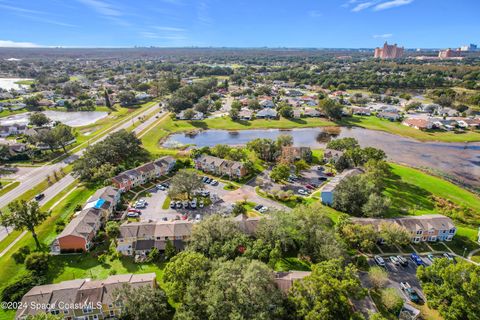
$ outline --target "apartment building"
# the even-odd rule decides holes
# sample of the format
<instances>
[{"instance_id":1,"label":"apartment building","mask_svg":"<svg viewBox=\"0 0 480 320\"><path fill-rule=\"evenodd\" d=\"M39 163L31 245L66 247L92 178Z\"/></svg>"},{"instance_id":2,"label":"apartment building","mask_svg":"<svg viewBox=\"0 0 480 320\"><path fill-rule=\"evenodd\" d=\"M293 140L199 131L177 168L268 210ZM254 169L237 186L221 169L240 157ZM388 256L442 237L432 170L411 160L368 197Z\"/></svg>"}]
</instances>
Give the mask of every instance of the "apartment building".
<instances>
[{"instance_id":1,"label":"apartment building","mask_svg":"<svg viewBox=\"0 0 480 320\"><path fill-rule=\"evenodd\" d=\"M383 46L383 47L379 48L379 47L375 48L374 56L375 58L386 59L395 59L400 58L403 56L404 52L404 48L402 47L398 47L397 44L392 45L388 45L386 41Z\"/></svg>"},{"instance_id":2,"label":"apartment building","mask_svg":"<svg viewBox=\"0 0 480 320\"><path fill-rule=\"evenodd\" d=\"M157 287L156 277L155 273L148 273L144 274L132 274L114 275L102 280L79 279L61 282L56 284L43 285L34 287L24 295L22 299L14 319L23 320L42 313L50 313L66 320L77 319L93 320L112 319L120 319L122 310L122 301L118 300L115 291L126 285L135 288L146 286Z\"/></svg>"},{"instance_id":3,"label":"apartment building","mask_svg":"<svg viewBox=\"0 0 480 320\"><path fill-rule=\"evenodd\" d=\"M204 154L203 154L194 159L196 169L211 173L218 176L227 176L230 178L241 178L247 175L248 171L242 162L236 161L227 160L220 158Z\"/></svg>"}]
</instances>

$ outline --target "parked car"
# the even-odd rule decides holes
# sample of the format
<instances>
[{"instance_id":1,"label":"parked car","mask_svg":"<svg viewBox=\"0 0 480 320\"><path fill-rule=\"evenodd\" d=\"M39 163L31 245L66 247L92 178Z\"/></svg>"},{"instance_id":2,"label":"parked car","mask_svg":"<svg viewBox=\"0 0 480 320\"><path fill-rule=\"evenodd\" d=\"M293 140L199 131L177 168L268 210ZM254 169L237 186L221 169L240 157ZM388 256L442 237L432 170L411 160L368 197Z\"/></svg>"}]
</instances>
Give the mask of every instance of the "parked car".
<instances>
[{"instance_id":1,"label":"parked car","mask_svg":"<svg viewBox=\"0 0 480 320\"><path fill-rule=\"evenodd\" d=\"M196 222L198 222L202 220L201 215L200 214L196 214L195 219Z\"/></svg>"},{"instance_id":2,"label":"parked car","mask_svg":"<svg viewBox=\"0 0 480 320\"><path fill-rule=\"evenodd\" d=\"M389 258L392 263L396 265L399 265L400 263L399 259L395 256L390 256Z\"/></svg>"},{"instance_id":3,"label":"parked car","mask_svg":"<svg viewBox=\"0 0 480 320\"><path fill-rule=\"evenodd\" d=\"M326 181L329 179L327 178L328 177L322 176L318 178L320 181Z\"/></svg>"},{"instance_id":4,"label":"parked car","mask_svg":"<svg viewBox=\"0 0 480 320\"><path fill-rule=\"evenodd\" d=\"M43 199L44 197L45 199L45 195L42 193L38 194L33 198L37 201L39 201Z\"/></svg>"},{"instance_id":5,"label":"parked car","mask_svg":"<svg viewBox=\"0 0 480 320\"><path fill-rule=\"evenodd\" d=\"M177 201L176 204L176 208L179 209L183 207L183 206L181 201Z\"/></svg>"},{"instance_id":6,"label":"parked car","mask_svg":"<svg viewBox=\"0 0 480 320\"><path fill-rule=\"evenodd\" d=\"M381 267L385 267L386 266L385 262L383 258L377 255L376 256L375 254L374 259L377 265Z\"/></svg>"},{"instance_id":7,"label":"parked car","mask_svg":"<svg viewBox=\"0 0 480 320\"><path fill-rule=\"evenodd\" d=\"M188 218L189 217L185 214L186 215L182 215L181 218L183 220L187 220Z\"/></svg>"},{"instance_id":8,"label":"parked car","mask_svg":"<svg viewBox=\"0 0 480 320\"><path fill-rule=\"evenodd\" d=\"M432 263L434 262L435 258L433 254L428 254L427 257Z\"/></svg>"},{"instance_id":9,"label":"parked car","mask_svg":"<svg viewBox=\"0 0 480 320\"><path fill-rule=\"evenodd\" d=\"M397 258L400 264L405 267L408 266L408 260L405 259L405 258L401 256L397 256Z\"/></svg>"},{"instance_id":10,"label":"parked car","mask_svg":"<svg viewBox=\"0 0 480 320\"><path fill-rule=\"evenodd\" d=\"M183 201L183 203L182 203L184 208L189 208L189 202L187 201Z\"/></svg>"},{"instance_id":11,"label":"parked car","mask_svg":"<svg viewBox=\"0 0 480 320\"><path fill-rule=\"evenodd\" d=\"M210 184L213 179L207 177L207 178L204 182L204 183L209 184Z\"/></svg>"},{"instance_id":12,"label":"parked car","mask_svg":"<svg viewBox=\"0 0 480 320\"><path fill-rule=\"evenodd\" d=\"M301 196L302 195L307 196L308 194L308 192L307 191L303 189L299 189L298 192Z\"/></svg>"},{"instance_id":13,"label":"parked car","mask_svg":"<svg viewBox=\"0 0 480 320\"><path fill-rule=\"evenodd\" d=\"M133 218L137 218L139 215L138 213L134 212L128 212L127 215L127 217Z\"/></svg>"},{"instance_id":14,"label":"parked car","mask_svg":"<svg viewBox=\"0 0 480 320\"><path fill-rule=\"evenodd\" d=\"M259 209L260 214L261 213L264 213L268 211L269 208L265 206L263 206L263 207Z\"/></svg>"},{"instance_id":15,"label":"parked car","mask_svg":"<svg viewBox=\"0 0 480 320\"><path fill-rule=\"evenodd\" d=\"M255 211L259 211L263 206L264 205L259 204L255 206L254 209Z\"/></svg>"},{"instance_id":16,"label":"parked car","mask_svg":"<svg viewBox=\"0 0 480 320\"><path fill-rule=\"evenodd\" d=\"M199 208L203 208L204 207L204 203L203 200L200 200L199 203Z\"/></svg>"},{"instance_id":17,"label":"parked car","mask_svg":"<svg viewBox=\"0 0 480 320\"><path fill-rule=\"evenodd\" d=\"M217 180L213 180L209 183L211 184L209 185L216 186L219 184Z\"/></svg>"},{"instance_id":18,"label":"parked car","mask_svg":"<svg viewBox=\"0 0 480 320\"><path fill-rule=\"evenodd\" d=\"M417 254L413 253L410 256L411 260L418 266L422 265L426 265L425 264L423 261Z\"/></svg>"},{"instance_id":19,"label":"parked car","mask_svg":"<svg viewBox=\"0 0 480 320\"><path fill-rule=\"evenodd\" d=\"M167 217L163 217L162 220L163 221L168 221L168 218Z\"/></svg>"},{"instance_id":20,"label":"parked car","mask_svg":"<svg viewBox=\"0 0 480 320\"><path fill-rule=\"evenodd\" d=\"M165 187L162 185L157 185L157 189L163 191L165 191Z\"/></svg>"},{"instance_id":21,"label":"parked car","mask_svg":"<svg viewBox=\"0 0 480 320\"><path fill-rule=\"evenodd\" d=\"M170 204L170 208L174 209L176 205L176 202L175 201L171 201Z\"/></svg>"},{"instance_id":22,"label":"parked car","mask_svg":"<svg viewBox=\"0 0 480 320\"><path fill-rule=\"evenodd\" d=\"M328 172L324 174L327 176L330 177L334 176L333 175L333 173L332 172Z\"/></svg>"},{"instance_id":23,"label":"parked car","mask_svg":"<svg viewBox=\"0 0 480 320\"><path fill-rule=\"evenodd\" d=\"M317 170L322 171L325 169L321 166L319 166L318 165Z\"/></svg>"},{"instance_id":24,"label":"parked car","mask_svg":"<svg viewBox=\"0 0 480 320\"><path fill-rule=\"evenodd\" d=\"M412 288L408 282L400 282L400 286L403 291L405 292L411 302L418 303L420 302L420 298L416 291Z\"/></svg>"},{"instance_id":25,"label":"parked car","mask_svg":"<svg viewBox=\"0 0 480 320\"><path fill-rule=\"evenodd\" d=\"M197 202L195 198L194 200L190 202L190 206L192 209L196 209L197 205Z\"/></svg>"},{"instance_id":26,"label":"parked car","mask_svg":"<svg viewBox=\"0 0 480 320\"><path fill-rule=\"evenodd\" d=\"M132 212L140 214L142 212L139 210L134 208L130 208L129 207L128 212Z\"/></svg>"},{"instance_id":27,"label":"parked car","mask_svg":"<svg viewBox=\"0 0 480 320\"><path fill-rule=\"evenodd\" d=\"M206 176L205 175L202 179L202 182L206 183L209 178Z\"/></svg>"},{"instance_id":28,"label":"parked car","mask_svg":"<svg viewBox=\"0 0 480 320\"><path fill-rule=\"evenodd\" d=\"M134 208L137 209L144 209L146 207L146 203L142 202L137 202L134 204Z\"/></svg>"},{"instance_id":29,"label":"parked car","mask_svg":"<svg viewBox=\"0 0 480 320\"><path fill-rule=\"evenodd\" d=\"M306 184L305 186L307 189L314 190L315 188L310 184Z\"/></svg>"}]
</instances>

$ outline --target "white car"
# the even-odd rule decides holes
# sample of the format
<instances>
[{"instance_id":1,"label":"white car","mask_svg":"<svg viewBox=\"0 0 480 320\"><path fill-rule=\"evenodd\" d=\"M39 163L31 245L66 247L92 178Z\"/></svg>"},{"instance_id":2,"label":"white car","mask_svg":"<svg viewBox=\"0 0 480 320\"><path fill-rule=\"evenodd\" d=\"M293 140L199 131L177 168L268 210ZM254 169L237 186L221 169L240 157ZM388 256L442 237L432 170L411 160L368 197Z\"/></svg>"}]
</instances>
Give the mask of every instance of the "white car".
<instances>
[{"instance_id":1,"label":"white car","mask_svg":"<svg viewBox=\"0 0 480 320\"><path fill-rule=\"evenodd\" d=\"M386 266L385 262L383 258L377 255L373 257L375 258L374 259L376 263L376 264L382 267L385 267Z\"/></svg>"},{"instance_id":2,"label":"white car","mask_svg":"<svg viewBox=\"0 0 480 320\"><path fill-rule=\"evenodd\" d=\"M261 207L258 211L261 213L264 213L268 211L269 208L265 206Z\"/></svg>"},{"instance_id":3,"label":"white car","mask_svg":"<svg viewBox=\"0 0 480 320\"><path fill-rule=\"evenodd\" d=\"M140 217L139 216L139 214L135 212L128 212L127 215L127 217L134 218Z\"/></svg>"},{"instance_id":4,"label":"white car","mask_svg":"<svg viewBox=\"0 0 480 320\"><path fill-rule=\"evenodd\" d=\"M202 219L200 214L196 214L195 217L195 221L198 222L202 220Z\"/></svg>"},{"instance_id":5,"label":"white car","mask_svg":"<svg viewBox=\"0 0 480 320\"><path fill-rule=\"evenodd\" d=\"M299 189L298 192L301 196L302 195L307 196L308 194L308 192L307 191L303 189Z\"/></svg>"},{"instance_id":6,"label":"white car","mask_svg":"<svg viewBox=\"0 0 480 320\"><path fill-rule=\"evenodd\" d=\"M390 256L389 258L392 263L396 265L399 265L400 263L399 259L395 256Z\"/></svg>"}]
</instances>

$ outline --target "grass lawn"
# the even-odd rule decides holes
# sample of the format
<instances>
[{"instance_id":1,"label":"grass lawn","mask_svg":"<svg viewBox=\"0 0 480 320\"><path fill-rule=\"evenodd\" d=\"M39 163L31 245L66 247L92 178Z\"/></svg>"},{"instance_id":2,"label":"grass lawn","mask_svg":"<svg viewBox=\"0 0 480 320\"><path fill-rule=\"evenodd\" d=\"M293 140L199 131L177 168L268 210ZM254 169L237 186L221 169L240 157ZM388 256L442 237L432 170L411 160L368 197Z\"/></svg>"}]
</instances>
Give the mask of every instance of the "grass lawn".
<instances>
[{"instance_id":1,"label":"grass lawn","mask_svg":"<svg viewBox=\"0 0 480 320\"><path fill-rule=\"evenodd\" d=\"M276 263L274 269L276 271L293 271L291 270L300 271L311 271L311 267L309 263L305 261L303 261L295 257L288 257L286 258L282 258L278 261Z\"/></svg>"},{"instance_id":2,"label":"grass lawn","mask_svg":"<svg viewBox=\"0 0 480 320\"><path fill-rule=\"evenodd\" d=\"M17 181L13 181L15 182L2 182L2 187L0 190L0 196L1 196L7 193L18 186L21 183Z\"/></svg>"},{"instance_id":3,"label":"grass lawn","mask_svg":"<svg viewBox=\"0 0 480 320\"><path fill-rule=\"evenodd\" d=\"M470 208L475 212L480 212L480 198L474 194L451 183L440 178L432 176L421 171L408 167L391 163L392 174L386 181L386 186L385 195L389 197L392 201L391 207L388 213L391 216L406 214L414 215L433 214L439 212L435 208L435 201L429 197L432 195L446 199L458 205Z\"/></svg>"},{"instance_id":4,"label":"grass lawn","mask_svg":"<svg viewBox=\"0 0 480 320\"><path fill-rule=\"evenodd\" d=\"M354 116L352 117L345 118L338 122L339 125L362 127L368 129L384 131L394 134L412 138L417 140L426 141L458 142L467 142L480 141L480 131L468 131L464 133L457 133L450 131L422 131L402 125L401 122L393 122L375 117L376 116Z\"/></svg>"}]
</instances>

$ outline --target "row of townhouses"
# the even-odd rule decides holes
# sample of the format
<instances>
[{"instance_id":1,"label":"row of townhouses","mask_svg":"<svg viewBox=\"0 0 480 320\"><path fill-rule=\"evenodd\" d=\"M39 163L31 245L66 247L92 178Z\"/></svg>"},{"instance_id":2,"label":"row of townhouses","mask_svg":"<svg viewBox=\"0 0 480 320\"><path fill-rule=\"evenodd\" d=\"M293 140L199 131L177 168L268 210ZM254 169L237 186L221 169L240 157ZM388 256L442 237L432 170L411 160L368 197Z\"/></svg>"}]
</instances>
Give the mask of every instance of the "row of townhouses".
<instances>
[{"instance_id":1,"label":"row of townhouses","mask_svg":"<svg viewBox=\"0 0 480 320\"><path fill-rule=\"evenodd\" d=\"M125 171L111 179L114 186L123 192L128 191L133 188L144 184L147 182L169 173L175 168L176 159L170 156L166 156L145 164L133 169Z\"/></svg>"},{"instance_id":2,"label":"row of townhouses","mask_svg":"<svg viewBox=\"0 0 480 320\"><path fill-rule=\"evenodd\" d=\"M168 240L171 241L177 250L183 250L190 237L194 223L195 222L183 220L177 220L173 221L161 221L125 222L120 227L120 234L117 240L117 251L127 256L145 256L154 248L163 251ZM240 230L250 235L254 234L256 230L258 222L261 218L255 217L250 218L244 215L240 215L233 219L238 225Z\"/></svg>"},{"instance_id":3,"label":"row of townhouses","mask_svg":"<svg viewBox=\"0 0 480 320\"><path fill-rule=\"evenodd\" d=\"M93 246L93 241L95 237L100 229L112 215L116 207L120 200L120 190L109 186L98 190L89 198L81 211L75 214L72 220L68 223L64 229L57 237L52 247L52 252L57 253L63 253L87 251Z\"/></svg>"},{"instance_id":4,"label":"row of townhouses","mask_svg":"<svg viewBox=\"0 0 480 320\"><path fill-rule=\"evenodd\" d=\"M16 314L15 318L19 320L23 320L41 313L49 313L68 320L75 319L90 319L94 320L109 319L119 319L121 316L123 302L117 298L116 291L126 285L130 286L132 289L145 286L157 287L156 277L155 273L149 273L145 274L130 274L114 275L102 280L79 279L61 282L54 284L43 285L34 287L27 293L23 297Z\"/></svg>"},{"instance_id":5,"label":"row of townhouses","mask_svg":"<svg viewBox=\"0 0 480 320\"><path fill-rule=\"evenodd\" d=\"M337 175L326 184L323 187L321 191L321 197L322 203L328 205L332 205L334 201L334 197L335 191L340 182L346 178L363 173L362 169L357 168L353 168L353 169L346 170L342 172L343 173Z\"/></svg>"},{"instance_id":6,"label":"row of townhouses","mask_svg":"<svg viewBox=\"0 0 480 320\"><path fill-rule=\"evenodd\" d=\"M448 217L438 214L430 214L432 215L410 216L388 219L362 218L356 218L352 219L353 222L358 224L371 225L378 231L380 231L382 223L389 222L398 224L406 228L411 234L411 242L416 243L423 242L448 241L452 240L457 230L452 220Z\"/></svg>"},{"instance_id":7,"label":"row of townhouses","mask_svg":"<svg viewBox=\"0 0 480 320\"><path fill-rule=\"evenodd\" d=\"M211 173L218 176L227 176L230 178L242 178L248 174L248 170L242 162L236 161L227 160L220 158L204 154L202 154L194 160L196 169L201 170L205 172Z\"/></svg>"}]
</instances>

